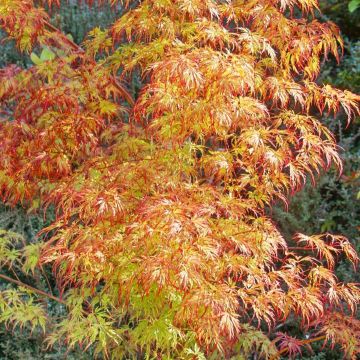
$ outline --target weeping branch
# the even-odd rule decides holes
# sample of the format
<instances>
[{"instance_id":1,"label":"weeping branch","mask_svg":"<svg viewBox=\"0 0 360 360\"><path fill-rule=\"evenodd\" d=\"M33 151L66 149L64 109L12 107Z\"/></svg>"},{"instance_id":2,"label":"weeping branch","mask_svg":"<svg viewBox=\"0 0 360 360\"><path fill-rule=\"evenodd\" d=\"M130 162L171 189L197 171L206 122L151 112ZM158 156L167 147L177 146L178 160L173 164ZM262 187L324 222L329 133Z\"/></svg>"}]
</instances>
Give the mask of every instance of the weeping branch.
<instances>
[{"instance_id":1,"label":"weeping branch","mask_svg":"<svg viewBox=\"0 0 360 360\"><path fill-rule=\"evenodd\" d=\"M316 342L321 341L326 339L326 336L324 335L323 335L313 338L301 341L301 345L307 345ZM270 358L270 360L274 360L278 357L279 357L283 354L289 351L289 349L290 348L286 347L279 351L277 355Z\"/></svg>"}]
</instances>

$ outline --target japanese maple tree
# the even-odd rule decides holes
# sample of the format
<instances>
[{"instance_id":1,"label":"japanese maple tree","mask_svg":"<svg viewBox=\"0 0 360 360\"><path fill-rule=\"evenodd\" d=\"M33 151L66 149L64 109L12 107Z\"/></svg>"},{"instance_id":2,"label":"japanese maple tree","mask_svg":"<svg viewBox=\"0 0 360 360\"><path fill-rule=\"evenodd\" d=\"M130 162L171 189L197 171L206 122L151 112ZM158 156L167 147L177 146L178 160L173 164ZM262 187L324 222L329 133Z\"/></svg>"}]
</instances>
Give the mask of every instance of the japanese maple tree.
<instances>
[{"instance_id":1,"label":"japanese maple tree","mask_svg":"<svg viewBox=\"0 0 360 360\"><path fill-rule=\"evenodd\" d=\"M313 15L319 10L317 0L176 0L110 1L112 6L123 6L123 15L108 29L94 28L80 45L50 23L49 13L65 5L58 0L0 0L0 25L21 50L31 54L35 65L25 70L13 65L0 69L0 188L3 201L12 205L20 203L31 211L42 211L52 205L56 210L56 220L39 234L39 243L20 247L16 234L0 233L0 262L3 267L20 267L28 274L47 264L52 265L58 291L57 297L3 274L0 278L21 286L4 290L0 294L0 320L9 323L43 327L48 345L64 340L69 345L94 346L96 353L118 359L140 357L156 359L245 359L256 353L258 358L277 359L283 354L295 355L314 341L340 345L346 358L355 359L360 350L360 322L354 317L360 294L357 284L339 282L332 271L339 256L346 257L356 266L358 257L350 242L342 236L295 234L293 248L286 242L266 212L274 201L288 202L288 197L333 164L341 170L341 161L333 135L313 114L335 114L343 110L350 119L358 113L359 95L317 83L321 62L332 56L339 60L342 44L338 28L332 23L320 23ZM44 297L62 303L66 308L63 318L54 323L47 315ZM280 331L287 320L299 321L305 340ZM139 93L129 85L141 77ZM42 48L47 52L41 60L36 54Z\"/></svg>"}]
</instances>

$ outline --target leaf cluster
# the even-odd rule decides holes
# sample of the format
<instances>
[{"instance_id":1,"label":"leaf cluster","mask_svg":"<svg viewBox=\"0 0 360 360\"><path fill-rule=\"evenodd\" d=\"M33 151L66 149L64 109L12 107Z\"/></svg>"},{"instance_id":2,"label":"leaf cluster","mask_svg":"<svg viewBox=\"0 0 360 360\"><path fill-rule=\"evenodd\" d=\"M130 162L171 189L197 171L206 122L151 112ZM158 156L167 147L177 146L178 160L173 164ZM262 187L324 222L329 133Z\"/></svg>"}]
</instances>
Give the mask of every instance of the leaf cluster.
<instances>
[{"instance_id":1,"label":"leaf cluster","mask_svg":"<svg viewBox=\"0 0 360 360\"><path fill-rule=\"evenodd\" d=\"M32 305L37 297L45 296L66 306L66 312L61 321L49 328L48 345L65 340L69 348L94 346L96 354L116 358L137 357L171 359L248 357L255 353L264 358L275 359L285 352L292 356L309 342L276 332L276 328L290 318L297 318L304 332L333 345L338 343L347 357L355 359L359 351L359 325L354 316L360 295L357 284L339 282L332 270L339 256L345 256L356 268L359 258L347 238L326 233L321 235L295 234L296 247L289 246L266 211L276 199L287 203L288 197L302 188L309 176L315 183L316 176L334 164L341 172L342 164L334 136L314 113L345 114L349 122L358 112L359 95L316 82L321 62L331 56L339 60L342 44L338 28L331 22L323 23L313 17L319 6L315 0L281 0L223 1L173 0L125 2L125 12L108 29L93 29L80 46L49 22L49 16L39 2L0 0L0 25L22 50L30 53L36 45L50 50L51 54L27 69L9 66L0 70L1 137L0 190L3 200L14 205L20 203L33 210L55 206L56 219L41 232L47 241L40 245L27 245L18 255L7 235L2 237L3 265L11 268L19 260L25 272L51 263L61 297L57 298L32 288L28 296L19 290L3 291L4 322L29 322L31 326L45 326L41 304ZM135 100L125 85L140 73L144 84ZM18 316L28 306L32 310L30 319ZM50 7L61 4L51 0L41 2Z\"/></svg>"}]
</instances>

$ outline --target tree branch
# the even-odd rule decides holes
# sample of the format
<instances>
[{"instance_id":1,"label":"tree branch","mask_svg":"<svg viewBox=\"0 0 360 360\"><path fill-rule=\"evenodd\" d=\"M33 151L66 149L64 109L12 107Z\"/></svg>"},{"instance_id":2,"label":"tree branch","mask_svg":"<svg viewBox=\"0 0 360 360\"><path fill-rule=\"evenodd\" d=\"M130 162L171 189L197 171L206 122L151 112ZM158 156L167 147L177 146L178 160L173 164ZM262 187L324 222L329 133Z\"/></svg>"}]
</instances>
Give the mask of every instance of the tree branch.
<instances>
[{"instance_id":1,"label":"tree branch","mask_svg":"<svg viewBox=\"0 0 360 360\"><path fill-rule=\"evenodd\" d=\"M20 281L7 276L2 274L0 274L0 278L8 282L10 282L19 286L24 287L41 296L43 296L53 300L60 303L64 305L66 305L66 302L59 298L50 294L46 293L46 292L33 287L27 284Z\"/></svg>"}]
</instances>

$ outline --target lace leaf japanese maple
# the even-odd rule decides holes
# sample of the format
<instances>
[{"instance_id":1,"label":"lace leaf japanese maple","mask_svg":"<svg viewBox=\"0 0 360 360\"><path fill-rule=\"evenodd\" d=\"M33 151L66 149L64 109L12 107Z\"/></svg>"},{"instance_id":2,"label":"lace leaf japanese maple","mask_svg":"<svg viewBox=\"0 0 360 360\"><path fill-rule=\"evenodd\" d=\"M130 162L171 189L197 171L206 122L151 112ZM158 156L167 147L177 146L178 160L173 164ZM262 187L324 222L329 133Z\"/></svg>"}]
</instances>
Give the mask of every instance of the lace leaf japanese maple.
<instances>
[{"instance_id":1,"label":"lace leaf japanese maple","mask_svg":"<svg viewBox=\"0 0 360 360\"><path fill-rule=\"evenodd\" d=\"M266 211L277 200L287 203L289 196L334 163L341 171L342 164L334 137L315 115L345 113L350 121L358 112L359 95L316 83L321 63L331 55L339 60L342 44L338 29L333 23L321 23L313 16L318 10L317 0L176 0L110 1L112 6L123 6L123 15L108 29L93 28L81 45L77 44L51 24L49 14L66 5L58 1L0 0L0 24L21 51L37 53L41 47L52 54L25 70L13 65L0 69L0 140L2 155L0 159L0 186L3 202L14 205L20 203L34 212L52 206L56 207L56 221L41 232L38 248L20 247L13 237L3 234L0 243L0 259L3 269L16 265L26 272L51 263L60 297L49 296L49 301L59 301L66 306L66 313L59 322L45 321L44 292L29 288L3 290L0 297L1 321L16 324L47 327L47 345L63 340L71 347L79 344L111 358L195 359L246 358L255 353L262 359L276 359L286 352L291 356L313 341L323 340L331 346L340 345L346 357L355 359L360 349L360 323L354 316L360 295L358 285L339 283L333 271L337 259L346 257L356 266L359 259L350 242L342 236L295 234L293 248L285 241ZM306 341L277 330L289 319L298 319ZM30 305L32 317L18 316ZM140 85L139 92L132 85L136 80Z\"/></svg>"}]
</instances>

